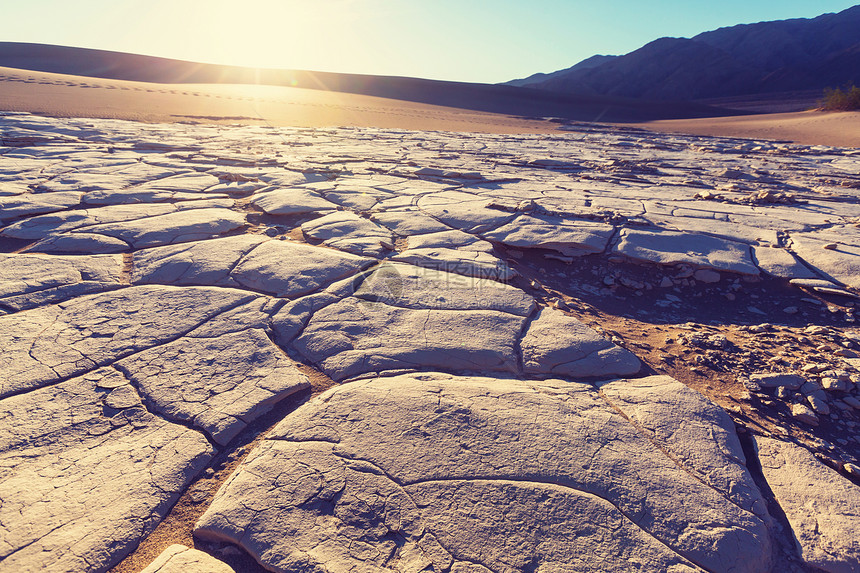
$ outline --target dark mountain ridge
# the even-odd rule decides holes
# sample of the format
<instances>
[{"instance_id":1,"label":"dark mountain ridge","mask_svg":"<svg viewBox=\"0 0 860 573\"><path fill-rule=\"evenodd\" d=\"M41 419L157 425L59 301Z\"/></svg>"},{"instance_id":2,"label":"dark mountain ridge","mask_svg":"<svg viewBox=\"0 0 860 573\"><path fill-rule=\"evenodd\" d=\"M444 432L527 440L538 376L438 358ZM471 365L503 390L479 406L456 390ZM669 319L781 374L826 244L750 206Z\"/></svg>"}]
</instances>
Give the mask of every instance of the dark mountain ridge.
<instances>
[{"instance_id":1,"label":"dark mountain ridge","mask_svg":"<svg viewBox=\"0 0 860 573\"><path fill-rule=\"evenodd\" d=\"M661 38L625 55L588 67L575 66L561 71L516 81L518 85L556 92L668 100L700 99L803 90L822 89L860 81L860 6L855 6L839 13L827 14L811 19L794 19L733 26L706 32L690 38Z\"/></svg>"}]
</instances>

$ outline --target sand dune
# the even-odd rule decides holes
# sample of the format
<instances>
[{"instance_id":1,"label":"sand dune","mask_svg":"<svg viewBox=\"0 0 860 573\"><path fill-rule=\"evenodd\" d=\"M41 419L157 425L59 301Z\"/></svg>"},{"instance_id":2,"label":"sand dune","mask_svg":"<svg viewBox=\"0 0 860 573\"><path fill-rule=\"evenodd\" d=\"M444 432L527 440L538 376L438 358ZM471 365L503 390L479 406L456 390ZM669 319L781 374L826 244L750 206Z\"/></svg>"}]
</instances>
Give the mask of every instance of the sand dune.
<instances>
[{"instance_id":1,"label":"sand dune","mask_svg":"<svg viewBox=\"0 0 860 573\"><path fill-rule=\"evenodd\" d=\"M51 116L125 119L148 122L179 122L316 127L348 126L491 133L556 133L560 123L540 119L358 94L292 87L234 84L171 84L102 79L0 67L0 101L4 110L29 112ZM805 144L860 147L860 112L808 112L630 122L622 123L661 132L782 140ZM598 113L592 120L608 121Z\"/></svg>"},{"instance_id":2,"label":"sand dune","mask_svg":"<svg viewBox=\"0 0 860 573\"><path fill-rule=\"evenodd\" d=\"M155 122L183 122L311 127L348 126L498 133L537 133L554 131L559 125L543 120L529 120L501 115L369 96L290 87L214 84L164 84L88 78L77 76L0 68L0 99L4 110L29 112L60 117L87 117Z\"/></svg>"},{"instance_id":3,"label":"sand dune","mask_svg":"<svg viewBox=\"0 0 860 573\"><path fill-rule=\"evenodd\" d=\"M572 95L501 85L445 81L406 77L226 66L91 49L39 44L0 42L0 66L89 77L171 84L240 84L294 87L371 96L476 111L521 116L556 116L578 121L643 121L660 119L720 116L740 113L696 103L682 102L655 102L606 96Z\"/></svg>"},{"instance_id":4,"label":"sand dune","mask_svg":"<svg viewBox=\"0 0 860 573\"><path fill-rule=\"evenodd\" d=\"M748 116L655 121L635 125L656 131L670 133L685 133L702 135L739 137L761 139L781 140L810 145L824 145L850 147L860 147L860 112L831 112L806 111L802 112L752 115Z\"/></svg>"}]
</instances>

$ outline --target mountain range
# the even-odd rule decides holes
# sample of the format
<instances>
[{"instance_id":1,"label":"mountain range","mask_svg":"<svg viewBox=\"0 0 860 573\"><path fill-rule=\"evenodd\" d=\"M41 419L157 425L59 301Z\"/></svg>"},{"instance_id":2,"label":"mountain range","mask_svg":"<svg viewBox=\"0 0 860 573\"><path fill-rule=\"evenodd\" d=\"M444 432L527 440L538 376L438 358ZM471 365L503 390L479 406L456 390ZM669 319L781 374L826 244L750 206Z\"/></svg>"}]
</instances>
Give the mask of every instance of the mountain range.
<instances>
[{"instance_id":1,"label":"mountain range","mask_svg":"<svg viewBox=\"0 0 860 573\"><path fill-rule=\"evenodd\" d=\"M860 84L860 4L838 13L825 14L812 19L795 19L738 25L706 32L690 38L661 38L623 56L593 56L567 69L547 74L536 74L506 84L561 93L599 95L656 100L691 100L809 90L821 90L853 83Z\"/></svg>"}]
</instances>

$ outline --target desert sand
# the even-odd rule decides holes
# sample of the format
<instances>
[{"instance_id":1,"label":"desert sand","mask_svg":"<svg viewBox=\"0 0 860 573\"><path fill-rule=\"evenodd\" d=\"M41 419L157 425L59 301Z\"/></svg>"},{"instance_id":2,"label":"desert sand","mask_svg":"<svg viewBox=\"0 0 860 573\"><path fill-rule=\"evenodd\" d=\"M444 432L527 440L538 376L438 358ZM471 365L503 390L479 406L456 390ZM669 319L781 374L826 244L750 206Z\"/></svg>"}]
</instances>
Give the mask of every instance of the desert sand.
<instances>
[{"instance_id":1,"label":"desert sand","mask_svg":"<svg viewBox=\"0 0 860 573\"><path fill-rule=\"evenodd\" d=\"M810 110L801 112L751 115L746 116L668 120L664 120L634 124L650 130L667 133L681 133L716 136L779 140L810 145L823 145L849 147L860 147L860 111L850 112L826 112Z\"/></svg>"},{"instance_id":2,"label":"desert sand","mask_svg":"<svg viewBox=\"0 0 860 573\"><path fill-rule=\"evenodd\" d=\"M154 122L176 122L307 127L327 127L348 126L495 133L548 133L557 129L558 125L542 120L533 120L371 96L301 88L231 84L165 84L104 79L0 68L0 99L4 110L30 112L59 117L86 117Z\"/></svg>"},{"instance_id":3,"label":"desert sand","mask_svg":"<svg viewBox=\"0 0 860 573\"><path fill-rule=\"evenodd\" d=\"M0 98L6 111L24 111L58 117L86 117L153 122L209 123L227 125L264 125L288 127L333 127L346 126L509 134L558 132L565 120L553 121L357 94L303 88L238 84L165 84L94 78L0 67ZM803 112L668 120L616 124L640 127L659 132L779 140L803 144L860 147L860 112L827 113L807 110ZM592 119L601 120L599 111Z\"/></svg>"}]
</instances>

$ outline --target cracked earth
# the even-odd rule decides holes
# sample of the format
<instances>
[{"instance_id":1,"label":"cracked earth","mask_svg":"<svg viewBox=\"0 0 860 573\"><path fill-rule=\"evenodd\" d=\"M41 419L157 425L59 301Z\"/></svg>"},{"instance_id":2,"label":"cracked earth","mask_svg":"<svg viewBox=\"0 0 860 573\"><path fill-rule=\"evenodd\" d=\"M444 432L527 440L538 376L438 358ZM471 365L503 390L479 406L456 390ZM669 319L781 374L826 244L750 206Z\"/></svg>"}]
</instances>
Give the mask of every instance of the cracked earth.
<instances>
[{"instance_id":1,"label":"cracked earth","mask_svg":"<svg viewBox=\"0 0 860 573\"><path fill-rule=\"evenodd\" d=\"M736 139L657 134L609 126L568 124L556 135L498 135L349 128L317 129L142 124L115 120L57 119L0 112L0 571L378 571L455 573L589 571L860 571L860 333L855 320L860 283L860 150Z\"/></svg>"}]
</instances>

